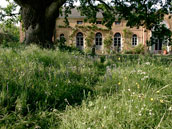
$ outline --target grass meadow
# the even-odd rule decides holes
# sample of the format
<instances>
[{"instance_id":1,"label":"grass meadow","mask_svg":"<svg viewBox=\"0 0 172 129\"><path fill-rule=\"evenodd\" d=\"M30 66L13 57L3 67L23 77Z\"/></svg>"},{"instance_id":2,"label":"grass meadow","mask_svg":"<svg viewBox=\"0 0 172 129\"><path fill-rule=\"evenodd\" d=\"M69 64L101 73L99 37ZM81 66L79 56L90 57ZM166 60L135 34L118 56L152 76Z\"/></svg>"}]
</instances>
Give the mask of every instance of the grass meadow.
<instances>
[{"instance_id":1,"label":"grass meadow","mask_svg":"<svg viewBox=\"0 0 172 129\"><path fill-rule=\"evenodd\" d=\"M119 55L96 57L85 55L77 51L70 52L57 50L58 48L54 50L42 49L34 45L29 46L7 47L0 47L0 128L5 129L23 129L27 128L38 129L90 129L172 129L172 56L137 55Z\"/></svg>"}]
</instances>

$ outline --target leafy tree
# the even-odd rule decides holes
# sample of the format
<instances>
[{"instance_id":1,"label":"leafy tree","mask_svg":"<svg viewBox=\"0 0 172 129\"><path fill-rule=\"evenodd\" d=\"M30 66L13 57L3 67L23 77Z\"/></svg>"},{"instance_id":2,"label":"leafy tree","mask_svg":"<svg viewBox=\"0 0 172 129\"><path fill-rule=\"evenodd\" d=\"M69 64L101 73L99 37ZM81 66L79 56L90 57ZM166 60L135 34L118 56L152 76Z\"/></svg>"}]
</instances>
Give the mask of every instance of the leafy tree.
<instances>
[{"instance_id":1,"label":"leafy tree","mask_svg":"<svg viewBox=\"0 0 172 129\"><path fill-rule=\"evenodd\" d=\"M102 0L13 0L21 7L21 11L22 21L23 22L26 34L26 38L25 42L28 43L34 42L38 44L40 43L42 46L46 46L52 44L52 38L55 25L56 18L59 16L61 7L65 7L65 20L69 14L71 8L74 8L74 2L79 1L80 5L79 9L83 15L87 16L87 20L94 23L96 20L96 16L98 12L102 13L103 17L103 24L110 28L114 21L123 19L128 20L127 25L132 27L137 26L143 26L150 30L159 24L163 20L164 16L170 12L171 8L171 0L108 0L109 2Z\"/></svg>"},{"instance_id":2,"label":"leafy tree","mask_svg":"<svg viewBox=\"0 0 172 129\"><path fill-rule=\"evenodd\" d=\"M2 41L4 40L8 42L10 41L13 42L19 42L19 27L18 27L13 24L11 24L7 23L9 24L3 23L1 23L0 26L1 31L0 34L0 43L4 42Z\"/></svg>"},{"instance_id":3,"label":"leafy tree","mask_svg":"<svg viewBox=\"0 0 172 129\"><path fill-rule=\"evenodd\" d=\"M9 1L11 0L6 0L8 4L7 5L6 7L1 7L0 5L0 21L4 22L2 23L5 24L6 27L10 28L12 24L17 23L18 23L19 19L20 19L19 14L16 9L17 8L17 4L13 2Z\"/></svg>"}]
</instances>

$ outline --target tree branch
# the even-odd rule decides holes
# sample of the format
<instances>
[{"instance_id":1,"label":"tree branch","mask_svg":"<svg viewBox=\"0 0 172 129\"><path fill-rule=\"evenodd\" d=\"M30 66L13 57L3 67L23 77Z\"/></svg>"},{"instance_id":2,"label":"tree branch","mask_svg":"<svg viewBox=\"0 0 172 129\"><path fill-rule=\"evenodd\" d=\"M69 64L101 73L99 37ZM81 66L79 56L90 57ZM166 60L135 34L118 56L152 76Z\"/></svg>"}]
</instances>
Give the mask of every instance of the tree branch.
<instances>
[{"instance_id":1,"label":"tree branch","mask_svg":"<svg viewBox=\"0 0 172 129\"><path fill-rule=\"evenodd\" d=\"M59 12L56 12L60 10L58 9L68 0L55 0L55 1L51 3L51 4L46 10L45 14L46 18L49 18L53 16L54 15L56 15L54 14Z\"/></svg>"},{"instance_id":2,"label":"tree branch","mask_svg":"<svg viewBox=\"0 0 172 129\"><path fill-rule=\"evenodd\" d=\"M98 1L104 5L105 5L106 8L112 11L113 11L113 7L112 9L105 1L101 0L96 0Z\"/></svg>"}]
</instances>

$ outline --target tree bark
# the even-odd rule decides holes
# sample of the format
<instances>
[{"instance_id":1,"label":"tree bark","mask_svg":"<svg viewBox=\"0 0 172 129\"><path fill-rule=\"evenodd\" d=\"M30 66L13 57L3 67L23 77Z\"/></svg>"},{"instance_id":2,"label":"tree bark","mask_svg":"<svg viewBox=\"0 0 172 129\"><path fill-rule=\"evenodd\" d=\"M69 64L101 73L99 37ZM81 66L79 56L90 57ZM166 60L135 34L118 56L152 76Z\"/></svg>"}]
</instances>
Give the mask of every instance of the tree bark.
<instances>
[{"instance_id":1,"label":"tree bark","mask_svg":"<svg viewBox=\"0 0 172 129\"><path fill-rule=\"evenodd\" d=\"M23 41L27 44L34 43L41 45L43 47L52 47L53 45L52 39L55 27L56 19L59 15L59 8L67 1L65 0L48 0L48 2L44 0L45 1L39 0L35 0L35 2L32 1L34 0L29 0L25 1L21 0L16 0L16 1L21 7L21 12L22 20L24 25L25 31L25 41Z\"/></svg>"}]
</instances>

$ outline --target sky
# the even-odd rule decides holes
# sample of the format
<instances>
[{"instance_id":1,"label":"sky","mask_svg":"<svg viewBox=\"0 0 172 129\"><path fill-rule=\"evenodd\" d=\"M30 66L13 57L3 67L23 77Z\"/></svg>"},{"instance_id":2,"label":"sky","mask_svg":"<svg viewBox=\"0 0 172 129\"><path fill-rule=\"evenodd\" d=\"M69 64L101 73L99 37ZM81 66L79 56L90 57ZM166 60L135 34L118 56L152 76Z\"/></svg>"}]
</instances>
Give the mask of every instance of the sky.
<instances>
[{"instance_id":1,"label":"sky","mask_svg":"<svg viewBox=\"0 0 172 129\"><path fill-rule=\"evenodd\" d=\"M4 0L0 0L0 6L5 7L7 4L8 3Z\"/></svg>"},{"instance_id":2,"label":"sky","mask_svg":"<svg viewBox=\"0 0 172 129\"><path fill-rule=\"evenodd\" d=\"M6 0L0 0L0 6L2 7L6 7L8 3L7 4ZM16 11L17 13L19 10L19 6ZM14 0L9 0L12 2Z\"/></svg>"}]
</instances>

